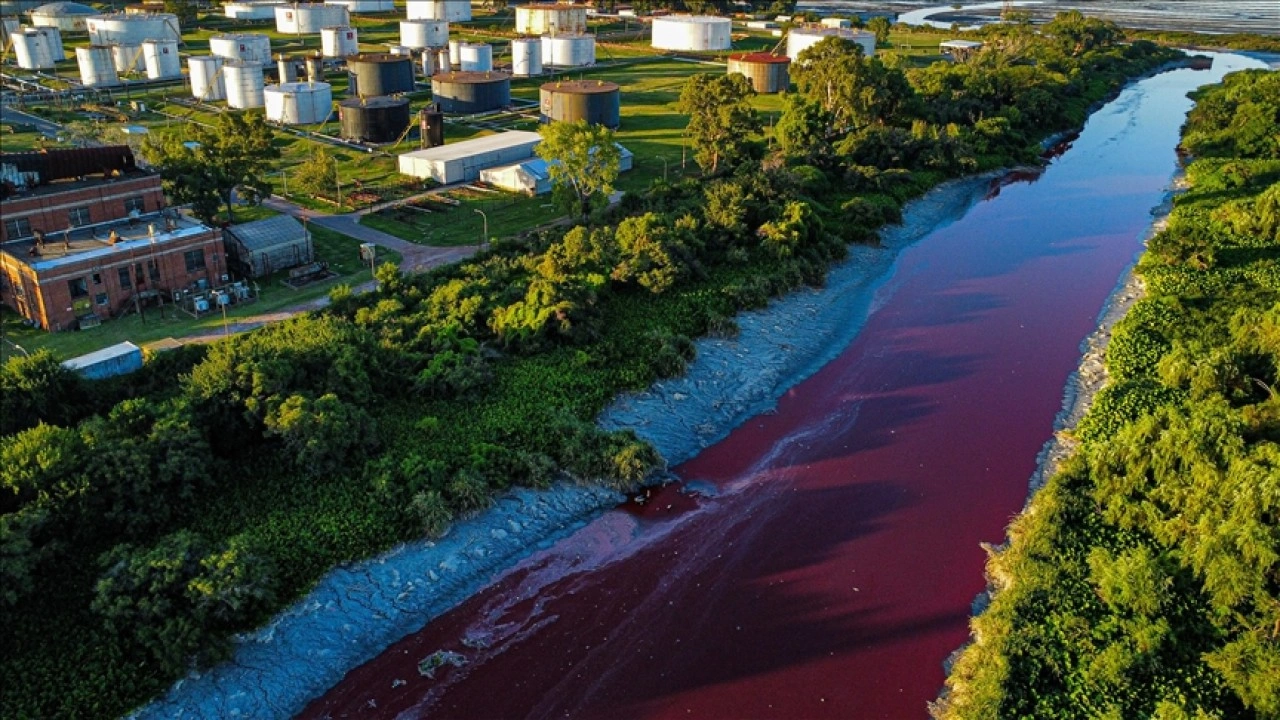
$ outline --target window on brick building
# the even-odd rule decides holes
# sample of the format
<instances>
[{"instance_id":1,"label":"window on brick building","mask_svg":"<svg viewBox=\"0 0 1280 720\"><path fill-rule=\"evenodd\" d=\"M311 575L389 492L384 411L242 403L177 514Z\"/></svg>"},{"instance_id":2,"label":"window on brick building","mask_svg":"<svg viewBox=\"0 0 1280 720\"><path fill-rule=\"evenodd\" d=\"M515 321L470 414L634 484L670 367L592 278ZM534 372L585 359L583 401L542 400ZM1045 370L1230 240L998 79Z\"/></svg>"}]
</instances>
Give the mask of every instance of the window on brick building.
<instances>
[{"instance_id":1,"label":"window on brick building","mask_svg":"<svg viewBox=\"0 0 1280 720\"><path fill-rule=\"evenodd\" d=\"M124 209L127 215L135 211L140 214L145 213L145 201L142 196L138 196L125 199L124 204Z\"/></svg>"},{"instance_id":2,"label":"window on brick building","mask_svg":"<svg viewBox=\"0 0 1280 720\"><path fill-rule=\"evenodd\" d=\"M84 297L88 295L87 284L85 278L76 278L74 279L68 280L68 284L71 297L74 298Z\"/></svg>"},{"instance_id":3,"label":"window on brick building","mask_svg":"<svg viewBox=\"0 0 1280 720\"><path fill-rule=\"evenodd\" d=\"M158 264L152 260L147 261L148 272L150 279L153 284L159 283L160 279L160 272Z\"/></svg>"},{"instance_id":4,"label":"window on brick building","mask_svg":"<svg viewBox=\"0 0 1280 720\"><path fill-rule=\"evenodd\" d=\"M140 263L135 263L135 276L137 284L142 285L146 283L146 277L143 270L143 265Z\"/></svg>"},{"instance_id":5,"label":"window on brick building","mask_svg":"<svg viewBox=\"0 0 1280 720\"><path fill-rule=\"evenodd\" d=\"M109 301L107 293L98 293L95 297L95 301L96 305L103 306L108 305Z\"/></svg>"},{"instance_id":6,"label":"window on brick building","mask_svg":"<svg viewBox=\"0 0 1280 720\"><path fill-rule=\"evenodd\" d=\"M29 219L25 218L18 218L4 221L5 237L10 240L30 236L32 233Z\"/></svg>"},{"instance_id":7,"label":"window on brick building","mask_svg":"<svg viewBox=\"0 0 1280 720\"><path fill-rule=\"evenodd\" d=\"M102 277L100 273L95 272L91 276L92 283L95 285L102 285Z\"/></svg>"},{"instance_id":8,"label":"window on brick building","mask_svg":"<svg viewBox=\"0 0 1280 720\"><path fill-rule=\"evenodd\" d=\"M68 216L69 224L73 227L77 227L87 225L91 223L91 215L89 207L69 209Z\"/></svg>"},{"instance_id":9,"label":"window on brick building","mask_svg":"<svg viewBox=\"0 0 1280 720\"><path fill-rule=\"evenodd\" d=\"M124 289L130 289L133 285L129 267L123 267L118 269L119 284Z\"/></svg>"},{"instance_id":10,"label":"window on brick building","mask_svg":"<svg viewBox=\"0 0 1280 720\"><path fill-rule=\"evenodd\" d=\"M187 273L189 273L205 269L205 258L203 250L198 249L184 252Z\"/></svg>"}]
</instances>

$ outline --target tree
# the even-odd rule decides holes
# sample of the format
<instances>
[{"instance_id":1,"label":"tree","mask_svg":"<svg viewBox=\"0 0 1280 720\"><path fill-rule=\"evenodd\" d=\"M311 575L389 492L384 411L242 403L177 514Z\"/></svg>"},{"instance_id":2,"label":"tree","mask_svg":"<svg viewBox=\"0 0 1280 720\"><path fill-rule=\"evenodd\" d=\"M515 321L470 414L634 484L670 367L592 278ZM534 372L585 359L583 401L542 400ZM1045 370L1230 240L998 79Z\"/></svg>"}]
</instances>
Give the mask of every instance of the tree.
<instances>
[{"instance_id":1,"label":"tree","mask_svg":"<svg viewBox=\"0 0 1280 720\"><path fill-rule=\"evenodd\" d=\"M42 421L66 426L82 416L90 406L85 400L91 391L78 374L68 369L47 349L41 349L28 356L13 356L0 367L0 436L6 436L31 427Z\"/></svg>"},{"instance_id":2,"label":"tree","mask_svg":"<svg viewBox=\"0 0 1280 720\"><path fill-rule=\"evenodd\" d=\"M875 35L877 47L884 47L888 46L891 27L890 21L885 16L876 16L868 21L866 28Z\"/></svg>"},{"instance_id":3,"label":"tree","mask_svg":"<svg viewBox=\"0 0 1280 720\"><path fill-rule=\"evenodd\" d=\"M750 156L753 143L751 138L762 126L756 110L746 101L754 93L748 80L739 73L728 75L699 74L691 77L684 87L677 105L677 110L690 116L686 131L692 140L696 161L704 172L714 175L722 169L731 169Z\"/></svg>"},{"instance_id":4,"label":"tree","mask_svg":"<svg viewBox=\"0 0 1280 720\"><path fill-rule=\"evenodd\" d=\"M821 105L802 95L789 93L785 98L783 112L775 128L775 136L782 150L789 156L798 158L806 162L822 164L830 163L834 159L830 139L832 116Z\"/></svg>"},{"instance_id":5,"label":"tree","mask_svg":"<svg viewBox=\"0 0 1280 720\"><path fill-rule=\"evenodd\" d=\"M585 221L593 209L606 203L619 173L621 155L612 130L581 120L573 123L557 122L542 126L540 130L543 140L536 149L538 156L547 161L553 185L554 201L570 213L576 215Z\"/></svg>"},{"instance_id":6,"label":"tree","mask_svg":"<svg viewBox=\"0 0 1280 720\"><path fill-rule=\"evenodd\" d=\"M228 221L233 222L233 195L238 193L242 199L254 205L271 193L271 187L265 178L271 160L280 158L280 150L273 144L273 132L261 115L225 113L218 116L217 125L211 128L193 124L185 135L169 134L160 140L150 135L143 148L153 164L159 168L168 194L177 204L191 204L193 212L205 222L213 222L221 206L225 207ZM197 144L190 148L184 145L184 137Z\"/></svg>"},{"instance_id":7,"label":"tree","mask_svg":"<svg viewBox=\"0 0 1280 720\"><path fill-rule=\"evenodd\" d=\"M818 104L833 117L833 128L838 135L868 124L889 124L899 120L913 101L915 92L900 69L887 67L880 60L864 58L861 46L839 37L830 37L803 51L792 69L792 75L801 94Z\"/></svg>"},{"instance_id":8,"label":"tree","mask_svg":"<svg viewBox=\"0 0 1280 720\"><path fill-rule=\"evenodd\" d=\"M166 13L171 13L177 16L179 23L184 25L195 22L197 18L197 3L193 0L164 0L163 6Z\"/></svg>"},{"instance_id":9,"label":"tree","mask_svg":"<svg viewBox=\"0 0 1280 720\"><path fill-rule=\"evenodd\" d=\"M324 147L318 147L305 162L298 166L294 173L294 178L297 186L307 194L324 197L335 197L338 189L338 169L336 160Z\"/></svg>"}]
</instances>

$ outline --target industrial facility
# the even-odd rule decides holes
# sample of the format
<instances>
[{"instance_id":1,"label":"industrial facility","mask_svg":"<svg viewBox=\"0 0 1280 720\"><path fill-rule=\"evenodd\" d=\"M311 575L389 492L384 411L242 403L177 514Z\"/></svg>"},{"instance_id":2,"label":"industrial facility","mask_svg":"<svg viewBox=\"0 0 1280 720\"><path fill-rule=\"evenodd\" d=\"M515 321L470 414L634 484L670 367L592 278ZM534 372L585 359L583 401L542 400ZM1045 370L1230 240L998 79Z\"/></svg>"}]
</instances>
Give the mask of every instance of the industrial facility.
<instances>
[{"instance_id":1,"label":"industrial facility","mask_svg":"<svg viewBox=\"0 0 1280 720\"><path fill-rule=\"evenodd\" d=\"M248 33L214 35L209 40L210 54L229 60L235 60L249 62L255 62L263 66L270 65L272 61L270 38L266 34Z\"/></svg>"},{"instance_id":2,"label":"industrial facility","mask_svg":"<svg viewBox=\"0 0 1280 720\"><path fill-rule=\"evenodd\" d=\"M652 25L652 47L657 49L694 52L728 50L731 46L731 22L730 18L711 16L674 15L654 18Z\"/></svg>"},{"instance_id":3,"label":"industrial facility","mask_svg":"<svg viewBox=\"0 0 1280 720\"><path fill-rule=\"evenodd\" d=\"M400 45L416 49L438 48L448 46L449 22L440 20L404 20L399 23Z\"/></svg>"},{"instance_id":4,"label":"industrial facility","mask_svg":"<svg viewBox=\"0 0 1280 720\"><path fill-rule=\"evenodd\" d=\"M591 35L567 35L545 36L540 39L542 63L545 66L570 67L578 67L594 65L596 61L595 42L595 37Z\"/></svg>"},{"instance_id":5,"label":"industrial facility","mask_svg":"<svg viewBox=\"0 0 1280 720\"><path fill-rule=\"evenodd\" d=\"M316 34L326 27L350 25L349 13L346 7L340 5L311 3L307 4L295 4L278 5L274 10L277 31L284 34Z\"/></svg>"},{"instance_id":6,"label":"industrial facility","mask_svg":"<svg viewBox=\"0 0 1280 720\"><path fill-rule=\"evenodd\" d=\"M450 72L438 73L431 78L432 96L444 112L459 114L471 114L494 111L511 105L510 82L511 76L501 72Z\"/></svg>"},{"instance_id":7,"label":"industrial facility","mask_svg":"<svg viewBox=\"0 0 1280 720\"><path fill-rule=\"evenodd\" d=\"M339 102L339 117L342 137L350 140L373 143L387 143L396 141L406 132L410 124L410 101L405 98L383 97L351 98Z\"/></svg>"},{"instance_id":8,"label":"industrial facility","mask_svg":"<svg viewBox=\"0 0 1280 720\"><path fill-rule=\"evenodd\" d=\"M432 20L442 20L450 22L463 22L472 20L471 3L467 0L407 0L407 18L411 20L419 19Z\"/></svg>"},{"instance_id":9,"label":"industrial facility","mask_svg":"<svg viewBox=\"0 0 1280 720\"><path fill-rule=\"evenodd\" d=\"M728 57L728 74L739 73L745 76L755 92L765 94L785 92L790 87L789 67L791 60L786 56L762 52L733 54Z\"/></svg>"},{"instance_id":10,"label":"industrial facility","mask_svg":"<svg viewBox=\"0 0 1280 720\"><path fill-rule=\"evenodd\" d=\"M56 63L65 59L60 30L52 27L43 27L39 28L25 28L12 35L12 41L18 68L34 70L52 69Z\"/></svg>"},{"instance_id":11,"label":"industrial facility","mask_svg":"<svg viewBox=\"0 0 1280 720\"><path fill-rule=\"evenodd\" d=\"M596 80L546 82L540 88L540 110L542 122L560 121L567 122L584 121L616 130L620 125L620 87L615 83Z\"/></svg>"},{"instance_id":12,"label":"industrial facility","mask_svg":"<svg viewBox=\"0 0 1280 720\"><path fill-rule=\"evenodd\" d=\"M198 56L188 58L188 71L192 96L197 100L206 101L218 101L226 99L225 83L221 70L224 59L218 56Z\"/></svg>"},{"instance_id":13,"label":"industrial facility","mask_svg":"<svg viewBox=\"0 0 1280 720\"><path fill-rule=\"evenodd\" d=\"M515 7L516 19L516 32L525 35L550 35L563 33L576 34L586 33L587 27L587 8L581 5L563 4L533 4L522 5Z\"/></svg>"},{"instance_id":14,"label":"industrial facility","mask_svg":"<svg viewBox=\"0 0 1280 720\"><path fill-rule=\"evenodd\" d=\"M871 57L875 52L876 39L873 33L859 30L823 27L803 27L792 29L788 32L786 46L786 55L793 60L797 59L800 53L827 38L832 37L842 38L858 45L862 48L864 56Z\"/></svg>"},{"instance_id":15,"label":"industrial facility","mask_svg":"<svg viewBox=\"0 0 1280 720\"><path fill-rule=\"evenodd\" d=\"M87 32L87 20L101 16L102 12L90 6L74 2L54 2L36 8L30 12L31 25L35 27L51 27L66 33L80 33Z\"/></svg>"},{"instance_id":16,"label":"industrial facility","mask_svg":"<svg viewBox=\"0 0 1280 720\"><path fill-rule=\"evenodd\" d=\"M323 57L334 58L342 58L359 53L357 29L344 25L341 26L321 28L321 52Z\"/></svg>"},{"instance_id":17,"label":"industrial facility","mask_svg":"<svg viewBox=\"0 0 1280 720\"><path fill-rule=\"evenodd\" d=\"M517 77L527 77L540 75L543 71L541 42L541 38L516 38L511 41L512 69L512 74Z\"/></svg>"},{"instance_id":18,"label":"industrial facility","mask_svg":"<svg viewBox=\"0 0 1280 720\"><path fill-rule=\"evenodd\" d=\"M333 111L332 92L331 85L324 82L283 82L279 84L266 86L263 91L265 111L267 120L287 125L312 125L327 122Z\"/></svg>"},{"instance_id":19,"label":"industrial facility","mask_svg":"<svg viewBox=\"0 0 1280 720\"><path fill-rule=\"evenodd\" d=\"M357 97L373 97L412 92L415 87L413 61L411 57L386 53L371 53L351 56L347 58L347 66L349 77L348 94Z\"/></svg>"},{"instance_id":20,"label":"industrial facility","mask_svg":"<svg viewBox=\"0 0 1280 720\"><path fill-rule=\"evenodd\" d=\"M226 60L223 65L222 70L228 108L245 109L263 107L265 103L263 65L254 62L235 60Z\"/></svg>"},{"instance_id":21,"label":"industrial facility","mask_svg":"<svg viewBox=\"0 0 1280 720\"><path fill-rule=\"evenodd\" d=\"M393 0L325 0L326 4L343 6L352 14L358 14L392 12L395 8Z\"/></svg>"},{"instance_id":22,"label":"industrial facility","mask_svg":"<svg viewBox=\"0 0 1280 720\"><path fill-rule=\"evenodd\" d=\"M432 148L413 151L399 156L399 171L403 174L426 179L432 179L443 184L477 180L481 170L526 159L533 157L534 149L541 141L541 137L537 132L521 131L509 131Z\"/></svg>"},{"instance_id":23,"label":"industrial facility","mask_svg":"<svg viewBox=\"0 0 1280 720\"><path fill-rule=\"evenodd\" d=\"M181 31L177 16L169 13L139 14L119 13L88 18L85 23L91 44L100 45L139 45L146 40L171 40L175 42L181 42Z\"/></svg>"},{"instance_id":24,"label":"industrial facility","mask_svg":"<svg viewBox=\"0 0 1280 720\"><path fill-rule=\"evenodd\" d=\"M224 5L224 16L230 19L243 20L269 20L275 18L275 8L284 4L283 0L250 0L252 1L231 2Z\"/></svg>"}]
</instances>

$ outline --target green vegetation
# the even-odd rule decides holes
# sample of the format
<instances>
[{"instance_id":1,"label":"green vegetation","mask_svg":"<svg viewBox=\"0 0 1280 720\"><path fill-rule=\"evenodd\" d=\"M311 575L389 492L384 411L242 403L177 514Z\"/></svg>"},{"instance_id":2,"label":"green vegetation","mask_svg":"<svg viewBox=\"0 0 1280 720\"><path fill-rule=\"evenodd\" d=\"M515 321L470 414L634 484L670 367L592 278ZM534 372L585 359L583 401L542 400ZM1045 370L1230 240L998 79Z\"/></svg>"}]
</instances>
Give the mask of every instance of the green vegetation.
<instances>
[{"instance_id":1,"label":"green vegetation","mask_svg":"<svg viewBox=\"0 0 1280 720\"><path fill-rule=\"evenodd\" d=\"M1081 446L1010 528L1010 543L990 558L987 570L996 594L989 609L972 622L976 639L955 664L947 696L934 711L939 719L1010 717L1061 718L1280 718L1280 404L1280 272L1280 74L1248 70L1192 95L1197 102L1184 128L1183 146L1195 159L1186 170L1191 189L1177 199L1166 228L1153 238L1137 267L1148 292L1116 327L1105 359L1111 378L1076 431Z\"/></svg>"},{"instance_id":2,"label":"green vegetation","mask_svg":"<svg viewBox=\"0 0 1280 720\"><path fill-rule=\"evenodd\" d=\"M814 62L859 70L853 77L828 72L842 98L863 98L883 87L903 90L902 102L831 106L829 115L809 111L825 99L826 87L804 91L804 115L789 123L814 139L777 150L742 117L739 89L728 87L713 106L699 107L709 123L725 115L746 132L732 153L714 155L702 177L658 180L583 224L504 242L464 263L405 278L384 265L374 294L335 289L328 309L166 359L110 386L85 406L49 408L22 394L9 401L26 413L0 442L4 586L0 713L8 717L119 714L165 688L186 666L219 657L227 633L252 626L300 594L335 564L369 556L399 540L443 532L455 518L485 507L493 495L515 485L541 487L560 479L632 487L661 467L661 457L630 433L602 433L593 419L617 394L684 371L700 334L733 334L735 313L804 284L818 285L849 242L875 243L877 228L900 217L901 204L949 176L1036 158L1041 137L1069 126L1123 82L1175 56L1149 43L1123 47L1103 43L1074 55L1030 33L1021 51L1034 54L1035 65L1007 62L996 46L972 66L939 65L911 70L862 58L853 44L826 45ZM8 387L27 394L70 382L29 365L36 358L10 360ZM684 84L667 79L662 103L676 101ZM676 139L688 117L658 118ZM705 87L726 76L717 72L693 82ZM958 114L945 101L952 94L965 104Z\"/></svg>"},{"instance_id":3,"label":"green vegetation","mask_svg":"<svg viewBox=\"0 0 1280 720\"><path fill-rule=\"evenodd\" d=\"M590 124L584 120L573 123L554 123L543 126L540 130L543 139L536 149L537 155L547 161L553 186L553 201L570 216L587 220L593 209L598 210L606 205L619 173L621 154L615 142L613 130Z\"/></svg>"}]
</instances>

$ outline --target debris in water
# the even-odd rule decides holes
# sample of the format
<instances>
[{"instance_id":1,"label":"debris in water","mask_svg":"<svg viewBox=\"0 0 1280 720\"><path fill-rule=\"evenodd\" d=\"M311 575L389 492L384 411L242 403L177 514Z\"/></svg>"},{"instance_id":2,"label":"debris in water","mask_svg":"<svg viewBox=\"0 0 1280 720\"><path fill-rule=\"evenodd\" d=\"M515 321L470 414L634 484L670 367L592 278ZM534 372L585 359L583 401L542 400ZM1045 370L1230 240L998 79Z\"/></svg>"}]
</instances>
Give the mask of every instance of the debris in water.
<instances>
[{"instance_id":1,"label":"debris in water","mask_svg":"<svg viewBox=\"0 0 1280 720\"><path fill-rule=\"evenodd\" d=\"M478 634L464 636L461 642L464 646L471 649L481 650L489 648L492 644L492 640L488 635Z\"/></svg>"},{"instance_id":2,"label":"debris in water","mask_svg":"<svg viewBox=\"0 0 1280 720\"><path fill-rule=\"evenodd\" d=\"M448 651L439 650L420 661L418 665L419 673L427 678L434 679L436 670L446 665L451 665L454 667L461 667L467 663L466 658L459 653Z\"/></svg>"}]
</instances>

